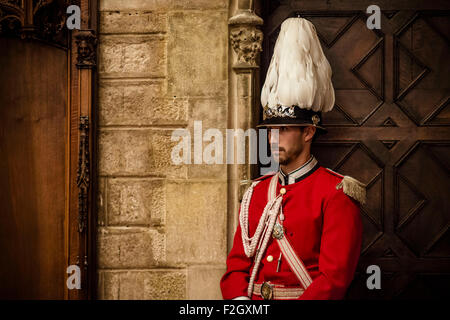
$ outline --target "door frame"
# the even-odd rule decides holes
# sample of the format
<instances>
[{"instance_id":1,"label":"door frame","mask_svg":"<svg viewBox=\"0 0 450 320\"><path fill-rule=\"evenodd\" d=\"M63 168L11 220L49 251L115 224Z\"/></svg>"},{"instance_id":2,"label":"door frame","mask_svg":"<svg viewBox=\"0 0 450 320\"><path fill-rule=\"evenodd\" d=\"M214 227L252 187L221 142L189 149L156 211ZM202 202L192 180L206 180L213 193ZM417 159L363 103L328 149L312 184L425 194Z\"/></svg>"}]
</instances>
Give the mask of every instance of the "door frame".
<instances>
[{"instance_id":1,"label":"door frame","mask_svg":"<svg viewBox=\"0 0 450 320\"><path fill-rule=\"evenodd\" d=\"M69 171L68 183L69 207L66 213L68 224L68 265L78 265L81 270L81 290L67 290L67 299L96 299L97 287L96 256L97 204L95 195L97 194L97 164L96 160L97 148L96 126L97 122L97 76L96 72L97 60L98 0L79 0L79 5L81 9L81 29L72 33L71 39L70 62L70 98L68 123L69 127L68 142L69 149L67 167Z\"/></svg>"}]
</instances>

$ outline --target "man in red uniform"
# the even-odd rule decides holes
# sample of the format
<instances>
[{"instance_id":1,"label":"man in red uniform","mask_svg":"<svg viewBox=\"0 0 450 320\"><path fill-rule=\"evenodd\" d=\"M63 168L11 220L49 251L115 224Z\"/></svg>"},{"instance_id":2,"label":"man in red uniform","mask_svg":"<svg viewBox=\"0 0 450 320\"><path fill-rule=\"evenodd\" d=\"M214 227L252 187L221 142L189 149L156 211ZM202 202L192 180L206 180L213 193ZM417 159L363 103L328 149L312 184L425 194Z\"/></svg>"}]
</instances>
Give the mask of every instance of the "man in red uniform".
<instances>
[{"instance_id":1,"label":"man in red uniform","mask_svg":"<svg viewBox=\"0 0 450 320\"><path fill-rule=\"evenodd\" d=\"M351 177L343 176L320 166L310 151L314 135L326 131L321 125L321 113L331 110L334 104L334 92L331 82L331 69L322 51L313 25L303 18L291 18L283 22L262 92L261 99L264 110L264 122L260 125L269 129L269 138L273 156L280 166L279 171L262 177L254 181L245 194L241 204L239 225L236 231L232 250L227 259L227 270L220 282L223 299L342 299L354 275L361 249L362 227L360 216L359 203L364 202L365 190L363 185Z\"/></svg>"}]
</instances>

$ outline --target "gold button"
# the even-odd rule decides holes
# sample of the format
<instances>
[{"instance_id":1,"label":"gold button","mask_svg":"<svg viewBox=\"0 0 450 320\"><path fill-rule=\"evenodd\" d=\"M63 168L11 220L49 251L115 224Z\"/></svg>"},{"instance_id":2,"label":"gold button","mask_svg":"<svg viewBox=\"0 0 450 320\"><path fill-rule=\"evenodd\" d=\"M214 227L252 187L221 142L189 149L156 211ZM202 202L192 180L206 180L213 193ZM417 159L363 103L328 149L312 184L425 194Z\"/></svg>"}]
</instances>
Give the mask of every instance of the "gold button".
<instances>
[{"instance_id":1,"label":"gold button","mask_svg":"<svg viewBox=\"0 0 450 320\"><path fill-rule=\"evenodd\" d=\"M273 260L273 256L271 255L270 255L267 257L267 261L270 262L274 261Z\"/></svg>"},{"instance_id":2,"label":"gold button","mask_svg":"<svg viewBox=\"0 0 450 320\"><path fill-rule=\"evenodd\" d=\"M286 193L286 189L285 188L281 188L280 190L280 194L283 195Z\"/></svg>"}]
</instances>

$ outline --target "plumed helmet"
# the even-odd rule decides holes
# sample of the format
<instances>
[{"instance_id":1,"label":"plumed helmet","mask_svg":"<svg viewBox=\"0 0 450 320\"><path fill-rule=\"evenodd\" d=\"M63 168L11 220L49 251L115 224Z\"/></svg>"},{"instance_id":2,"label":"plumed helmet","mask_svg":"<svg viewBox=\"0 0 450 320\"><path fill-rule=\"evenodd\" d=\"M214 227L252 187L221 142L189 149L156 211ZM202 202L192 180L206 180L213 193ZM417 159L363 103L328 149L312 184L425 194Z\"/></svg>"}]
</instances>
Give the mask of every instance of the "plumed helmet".
<instances>
[{"instance_id":1,"label":"plumed helmet","mask_svg":"<svg viewBox=\"0 0 450 320\"><path fill-rule=\"evenodd\" d=\"M289 18L282 23L280 32L276 42L273 55L267 73L261 94L261 102L263 109L263 122L258 126L277 126L292 125L303 126L312 125L324 132L325 128L321 126L321 118L322 112L328 112L333 108L335 100L334 89L331 81L332 71L330 65L323 52L314 26L309 20L298 18Z\"/></svg>"}]
</instances>

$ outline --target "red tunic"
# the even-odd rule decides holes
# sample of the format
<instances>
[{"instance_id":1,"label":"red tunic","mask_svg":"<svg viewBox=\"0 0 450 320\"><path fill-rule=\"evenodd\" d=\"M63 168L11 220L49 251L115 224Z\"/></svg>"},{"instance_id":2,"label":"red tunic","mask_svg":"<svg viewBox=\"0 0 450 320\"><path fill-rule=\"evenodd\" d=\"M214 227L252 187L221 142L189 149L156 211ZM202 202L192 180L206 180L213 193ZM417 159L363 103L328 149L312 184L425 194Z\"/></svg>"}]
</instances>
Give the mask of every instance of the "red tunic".
<instances>
[{"instance_id":1,"label":"red tunic","mask_svg":"<svg viewBox=\"0 0 450 320\"><path fill-rule=\"evenodd\" d=\"M354 275L360 253L362 236L362 224L360 216L359 203L343 193L342 189L337 190L336 185L342 180L342 176L322 167L318 166L297 182L283 186L278 183L277 188L277 195L282 187L287 191L283 198L282 206L285 217L284 224L285 234L295 251L306 267L313 281L299 299L342 299ZM227 270L220 281L223 299L230 299L240 296L247 296L247 289L254 257L249 258L245 255L241 235L241 228L239 224L235 234L233 246L227 258ZM296 287L300 287L300 283L284 258L282 258L279 272L276 272L280 250L276 240L271 237L259 268L255 283L269 281L274 284ZM267 203L267 191L271 178L264 179L255 186L249 207L249 235L253 236L264 208ZM270 254L274 259L270 262L266 259ZM253 294L252 299L261 299L261 297Z\"/></svg>"}]
</instances>

